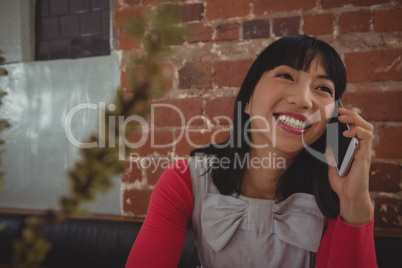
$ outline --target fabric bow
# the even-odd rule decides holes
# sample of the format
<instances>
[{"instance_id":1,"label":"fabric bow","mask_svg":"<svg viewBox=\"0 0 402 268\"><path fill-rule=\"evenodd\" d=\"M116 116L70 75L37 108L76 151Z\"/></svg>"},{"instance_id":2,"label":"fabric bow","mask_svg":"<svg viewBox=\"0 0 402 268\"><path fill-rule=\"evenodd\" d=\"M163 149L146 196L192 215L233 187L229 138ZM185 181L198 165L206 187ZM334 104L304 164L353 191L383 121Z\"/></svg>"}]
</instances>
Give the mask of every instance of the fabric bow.
<instances>
[{"instance_id":1,"label":"fabric bow","mask_svg":"<svg viewBox=\"0 0 402 268\"><path fill-rule=\"evenodd\" d=\"M324 222L324 217L317 205L313 195L302 193L295 193L285 200L277 204L273 201L248 198L243 199L232 196L227 196L219 194L213 194L207 193L205 197L201 214L201 219L203 231L205 238L208 243L215 251L219 251L225 247L239 228L245 230L256 231L262 233L272 233L278 237L282 241L297 247L313 252L317 252L319 247L323 232ZM259 222L253 223L254 218L250 216L249 206L257 200L262 208L269 206L273 207L269 209L260 210L266 214L262 214L258 210L256 215L263 215L258 217L263 217L263 223ZM250 228L258 228L258 230L250 230ZM272 214L268 214L267 211L272 211Z\"/></svg>"}]
</instances>

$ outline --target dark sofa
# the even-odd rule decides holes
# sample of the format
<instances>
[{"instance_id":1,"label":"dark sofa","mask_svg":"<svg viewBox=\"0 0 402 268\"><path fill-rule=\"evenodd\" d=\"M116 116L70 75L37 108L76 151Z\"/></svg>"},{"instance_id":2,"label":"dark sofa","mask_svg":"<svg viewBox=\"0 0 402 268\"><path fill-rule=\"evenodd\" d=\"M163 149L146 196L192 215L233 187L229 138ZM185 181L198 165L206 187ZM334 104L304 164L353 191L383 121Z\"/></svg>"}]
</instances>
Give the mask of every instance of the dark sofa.
<instances>
[{"instance_id":1,"label":"dark sofa","mask_svg":"<svg viewBox=\"0 0 402 268\"><path fill-rule=\"evenodd\" d=\"M47 257L43 265L44 267L55 268L108 267L113 268L124 267L132 245L142 225L140 222L117 220L91 219L70 219L60 224L53 226L47 229L45 236L52 244L52 248ZM12 258L12 240L18 235L24 221L29 216L25 214L0 213L0 223L6 223L6 227L0 230L0 267L11 264ZM402 267L402 237L398 236L394 237L381 235L376 235L375 238L378 266L382 268ZM200 267L195 241L190 230L187 234L184 247L178 267L189 268L196 267Z\"/></svg>"},{"instance_id":2,"label":"dark sofa","mask_svg":"<svg viewBox=\"0 0 402 268\"><path fill-rule=\"evenodd\" d=\"M44 236L52 243L52 248L43 264L43 267L56 268L75 268L106 267L115 268L124 267L132 245L142 225L140 222L92 219L69 219L58 225L52 226L47 229ZM6 223L6 227L0 230L0 268L3 265L10 265L12 261L12 242L18 235L24 221L28 215L13 214L7 213L0 213L0 223ZM185 243L178 267L189 268L200 266L195 242L191 231L187 232Z\"/></svg>"}]
</instances>

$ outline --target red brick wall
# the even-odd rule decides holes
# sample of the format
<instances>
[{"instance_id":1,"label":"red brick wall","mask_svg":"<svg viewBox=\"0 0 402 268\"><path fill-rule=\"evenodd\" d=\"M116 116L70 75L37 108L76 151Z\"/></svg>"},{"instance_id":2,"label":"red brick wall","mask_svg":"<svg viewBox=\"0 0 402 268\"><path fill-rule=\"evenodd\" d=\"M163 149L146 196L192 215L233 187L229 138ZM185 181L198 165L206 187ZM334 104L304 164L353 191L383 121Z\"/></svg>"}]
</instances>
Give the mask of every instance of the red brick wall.
<instances>
[{"instance_id":1,"label":"red brick wall","mask_svg":"<svg viewBox=\"0 0 402 268\"><path fill-rule=\"evenodd\" d=\"M192 131L185 133L195 146L209 143L213 132L220 129L219 139L228 132L228 119L212 120L220 114L232 118L234 98L249 67L259 52L278 37L289 34L309 34L324 40L334 46L344 60L348 74L348 90L343 99L348 107L353 107L375 126L370 189L372 197L375 202L376 227L402 228L402 210L401 171L402 147L400 142L402 135L402 1L388 0L307 0L303 1L251 0L183 0L175 2L181 5L183 14L179 17L183 24L190 25L197 32L187 40L176 46L177 52L170 65L173 71L172 87L167 97L161 100L155 100L153 104L170 104L179 108L184 114L182 118L173 110L165 107L155 108L154 131L154 144L169 144L176 140L184 129L181 123L182 119L187 123L190 118L197 115L204 116L190 122ZM161 148L152 148L150 138L137 152L147 169L132 165L123 176L123 214L137 216L146 214L147 205L151 192L163 169L163 165L152 163L149 159L165 161L168 156L186 157L193 147L183 137L177 144ZM138 15L138 8L157 2L149 0L115 0L117 8L115 15L116 28L121 27L123 18ZM123 51L124 58L128 58L131 49L135 49L139 46L123 34L118 34L115 41L118 49ZM125 70L128 66L123 59L122 66L122 87L128 87ZM142 137L139 133L137 137L131 137L131 141L138 141Z\"/></svg>"}]
</instances>

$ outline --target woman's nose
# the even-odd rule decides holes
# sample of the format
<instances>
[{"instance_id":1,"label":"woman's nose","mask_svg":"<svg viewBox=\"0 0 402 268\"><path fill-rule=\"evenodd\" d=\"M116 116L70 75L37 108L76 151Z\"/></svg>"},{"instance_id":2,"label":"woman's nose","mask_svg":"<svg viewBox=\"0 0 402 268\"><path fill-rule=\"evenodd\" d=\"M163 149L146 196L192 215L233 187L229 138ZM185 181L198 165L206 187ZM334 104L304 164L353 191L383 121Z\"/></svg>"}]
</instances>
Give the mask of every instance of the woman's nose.
<instances>
[{"instance_id":1,"label":"woman's nose","mask_svg":"<svg viewBox=\"0 0 402 268\"><path fill-rule=\"evenodd\" d=\"M293 104L297 106L297 108L304 109L308 109L312 108L312 101L311 90L309 86L307 85L298 85L300 86L295 86L294 90L292 90L289 94L287 98L288 103Z\"/></svg>"}]
</instances>

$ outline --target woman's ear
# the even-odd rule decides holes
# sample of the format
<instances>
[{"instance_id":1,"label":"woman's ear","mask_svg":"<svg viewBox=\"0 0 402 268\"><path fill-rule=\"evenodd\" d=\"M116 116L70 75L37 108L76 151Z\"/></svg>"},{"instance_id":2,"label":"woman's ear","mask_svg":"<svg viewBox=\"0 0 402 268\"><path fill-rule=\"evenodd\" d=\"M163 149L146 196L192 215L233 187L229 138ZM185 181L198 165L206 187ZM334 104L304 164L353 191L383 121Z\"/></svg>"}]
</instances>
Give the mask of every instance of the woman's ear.
<instances>
[{"instance_id":1,"label":"woman's ear","mask_svg":"<svg viewBox=\"0 0 402 268\"><path fill-rule=\"evenodd\" d=\"M250 115L250 106L249 102L246 102L245 109L244 107L244 112L249 115Z\"/></svg>"},{"instance_id":2,"label":"woman's ear","mask_svg":"<svg viewBox=\"0 0 402 268\"><path fill-rule=\"evenodd\" d=\"M250 117L251 110L250 103L252 102L253 96L252 94L247 102L246 102L244 110L244 113L248 114Z\"/></svg>"}]
</instances>

